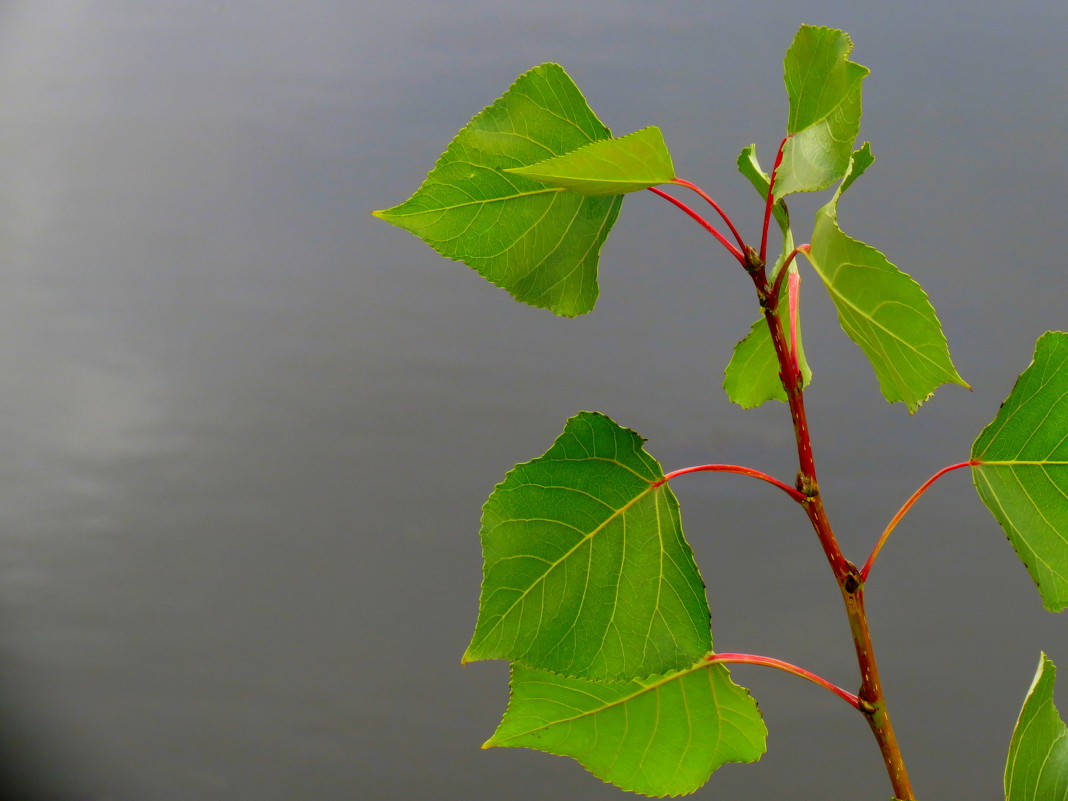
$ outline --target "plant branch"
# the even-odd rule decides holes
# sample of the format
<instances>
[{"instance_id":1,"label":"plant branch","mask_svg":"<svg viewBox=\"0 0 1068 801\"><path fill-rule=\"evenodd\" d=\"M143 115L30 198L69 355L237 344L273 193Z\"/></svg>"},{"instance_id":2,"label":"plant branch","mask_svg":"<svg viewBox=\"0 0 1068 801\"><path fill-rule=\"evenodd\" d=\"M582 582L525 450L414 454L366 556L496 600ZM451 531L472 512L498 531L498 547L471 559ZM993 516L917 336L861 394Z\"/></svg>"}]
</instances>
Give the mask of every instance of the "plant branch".
<instances>
[{"instance_id":1,"label":"plant branch","mask_svg":"<svg viewBox=\"0 0 1068 801\"><path fill-rule=\"evenodd\" d=\"M735 653L713 654L706 658L706 662L720 664L720 663L760 665L778 669L806 679L833 693L844 700L856 709L863 711L865 703L855 695L846 691L829 681L805 669L779 659L751 654Z\"/></svg>"},{"instance_id":2,"label":"plant branch","mask_svg":"<svg viewBox=\"0 0 1068 801\"><path fill-rule=\"evenodd\" d=\"M647 187L649 191L667 200L690 216L716 238L744 267L746 263L745 256L713 226L699 214L683 202L656 187Z\"/></svg>"},{"instance_id":3,"label":"plant branch","mask_svg":"<svg viewBox=\"0 0 1068 801\"><path fill-rule=\"evenodd\" d=\"M976 461L968 461L944 467L931 477L908 499L891 520L881 535L867 560L861 570L861 582L866 581L876 558L888 539L890 535L900 521L934 482L947 473L958 469L978 464Z\"/></svg>"},{"instance_id":4,"label":"plant branch","mask_svg":"<svg viewBox=\"0 0 1068 801\"><path fill-rule=\"evenodd\" d=\"M862 683L857 697L864 703L859 709L864 713L879 747L896 798L905 801L914 801L915 797L897 738L889 717L878 668L874 654L864 599L864 586L858 568L843 556L827 517L820 494L804 402L803 380L797 365L793 362L781 319L773 305L770 309L765 301L763 309L780 369L780 378L785 391L795 432L799 464L797 489L808 497L803 506L838 583L846 610ZM769 290L765 267L750 272L759 297L767 298Z\"/></svg>"},{"instance_id":5,"label":"plant branch","mask_svg":"<svg viewBox=\"0 0 1068 801\"><path fill-rule=\"evenodd\" d=\"M746 249L746 244L731 220L717 203L706 193L696 185L684 179L679 178L675 178L672 183L692 190L705 200L719 215L724 222L729 228L734 237L740 251L744 253Z\"/></svg>"},{"instance_id":6,"label":"plant branch","mask_svg":"<svg viewBox=\"0 0 1068 801\"><path fill-rule=\"evenodd\" d=\"M776 158L769 179L769 184L762 227L761 242L759 253L761 261L765 261L768 235L770 220L774 203L774 196L773 191L776 178L776 172L782 161L784 148L790 136L786 136L782 141L777 152Z\"/></svg>"},{"instance_id":7,"label":"plant branch","mask_svg":"<svg viewBox=\"0 0 1068 801\"><path fill-rule=\"evenodd\" d=\"M749 476L763 480L781 489L796 501L800 503L807 501L807 497L799 491L767 474L748 467L726 464L709 464L680 469L668 473L661 479L652 483L653 488L658 487L678 476L690 473L708 471L713 472L726 472Z\"/></svg>"}]
</instances>

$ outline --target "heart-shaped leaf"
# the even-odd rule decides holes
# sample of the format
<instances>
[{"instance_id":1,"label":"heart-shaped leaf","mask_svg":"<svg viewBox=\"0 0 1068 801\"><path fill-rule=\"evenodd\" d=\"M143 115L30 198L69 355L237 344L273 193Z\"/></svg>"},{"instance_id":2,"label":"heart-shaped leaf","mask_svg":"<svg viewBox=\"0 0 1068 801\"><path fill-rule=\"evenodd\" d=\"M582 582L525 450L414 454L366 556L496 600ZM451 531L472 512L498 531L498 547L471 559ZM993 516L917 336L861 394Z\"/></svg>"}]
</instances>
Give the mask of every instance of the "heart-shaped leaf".
<instances>
[{"instance_id":1,"label":"heart-shaped leaf","mask_svg":"<svg viewBox=\"0 0 1068 801\"><path fill-rule=\"evenodd\" d=\"M597 268L600 249L617 217L621 202L620 196L588 197L505 171L530 165L610 137L610 131L599 121L572 80L558 64L543 64L522 75L500 99L474 117L457 135L415 194L402 204L373 214L416 235L444 256L465 262L493 283L509 291L516 299L569 317L592 310L598 295Z\"/></svg>"},{"instance_id":2,"label":"heart-shaped leaf","mask_svg":"<svg viewBox=\"0 0 1068 801\"><path fill-rule=\"evenodd\" d=\"M980 433L971 450L973 481L980 497L1002 527L1039 590L1046 610L1059 612L1068 606L1068 333L1048 331L1038 339L1031 365L1023 372L992 422Z\"/></svg>"},{"instance_id":3,"label":"heart-shaped leaf","mask_svg":"<svg viewBox=\"0 0 1068 801\"><path fill-rule=\"evenodd\" d=\"M657 462L642 448L643 438L599 413L584 412L569 420L562 434L543 456L515 467L496 488L483 508L481 536L485 563L479 615L474 635L463 660L510 659L565 675L601 679L636 678L688 666L711 649L708 603L691 550L682 533L678 504Z\"/></svg>"},{"instance_id":4,"label":"heart-shaped leaf","mask_svg":"<svg viewBox=\"0 0 1068 801\"><path fill-rule=\"evenodd\" d=\"M636 681L601 682L565 677L512 664L511 700L499 728L484 747L525 747L574 758L597 777L628 791L654 796L689 794L701 787L715 770L726 762L755 762L764 753L767 731L755 702L745 689L733 683L725 666L701 660L685 669Z\"/></svg>"},{"instance_id":5,"label":"heart-shaped leaf","mask_svg":"<svg viewBox=\"0 0 1068 801\"><path fill-rule=\"evenodd\" d=\"M862 90L862 80L871 72L865 66L847 60L853 46L849 36L840 30L805 25L801 27L786 54L784 65L784 75L789 102L788 137L783 150L783 158L776 171L774 194L778 200L792 193L826 189L845 174L860 126Z\"/></svg>"},{"instance_id":6,"label":"heart-shaped leaf","mask_svg":"<svg viewBox=\"0 0 1068 801\"><path fill-rule=\"evenodd\" d=\"M660 130L655 127L648 127L623 137L596 141L563 155L525 167L511 168L506 172L523 176L548 185L560 187L588 196L604 196L625 194L673 181L675 177L673 164Z\"/></svg>"},{"instance_id":7,"label":"heart-shaped leaf","mask_svg":"<svg viewBox=\"0 0 1068 801\"><path fill-rule=\"evenodd\" d=\"M888 402L904 401L912 414L943 382L967 385L953 366L946 341L934 309L921 286L874 248L844 234L837 222L837 204L843 192L874 161L866 142L854 155L844 179L831 201L818 211L807 257L823 281L837 310L840 325L865 353L874 368L882 393Z\"/></svg>"},{"instance_id":8,"label":"heart-shaped leaf","mask_svg":"<svg viewBox=\"0 0 1068 801\"><path fill-rule=\"evenodd\" d=\"M1005 801L1068 801L1068 730L1055 707L1053 697L1056 673L1056 667L1046 655L1042 654L1036 675L1024 703L1011 740L1004 777Z\"/></svg>"}]
</instances>

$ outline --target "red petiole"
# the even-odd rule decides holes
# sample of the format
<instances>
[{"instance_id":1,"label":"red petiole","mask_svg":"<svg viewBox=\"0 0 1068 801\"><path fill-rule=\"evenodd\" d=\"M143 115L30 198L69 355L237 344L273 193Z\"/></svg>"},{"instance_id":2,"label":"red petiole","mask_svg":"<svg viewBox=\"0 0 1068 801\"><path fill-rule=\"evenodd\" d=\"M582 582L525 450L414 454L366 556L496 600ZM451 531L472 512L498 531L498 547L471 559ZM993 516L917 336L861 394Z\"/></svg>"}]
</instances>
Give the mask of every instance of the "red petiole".
<instances>
[{"instance_id":1,"label":"red petiole","mask_svg":"<svg viewBox=\"0 0 1068 801\"><path fill-rule=\"evenodd\" d=\"M930 478L908 499L891 520L879 538L871 554L860 571L861 582L866 581L876 557L882 549L892 532L903 517L927 490L942 476L949 472L962 468L980 464L976 461L968 461L948 466L940 470Z\"/></svg>"},{"instance_id":2,"label":"red petiole","mask_svg":"<svg viewBox=\"0 0 1068 801\"><path fill-rule=\"evenodd\" d=\"M749 476L763 480L781 489L796 501L802 503L807 500L806 496L796 489L762 472L748 467L726 464L709 464L679 469L666 474L663 478L652 483L653 488L659 487L675 477L696 472L726 472Z\"/></svg>"},{"instance_id":3,"label":"red petiole","mask_svg":"<svg viewBox=\"0 0 1068 801\"><path fill-rule=\"evenodd\" d=\"M667 200L685 213L697 222L711 234L744 266L745 258L741 251L724 237L714 226L686 204L656 187L648 187L649 191Z\"/></svg>"},{"instance_id":4,"label":"red petiole","mask_svg":"<svg viewBox=\"0 0 1068 801\"><path fill-rule=\"evenodd\" d=\"M778 669L806 679L833 693L844 700L856 709L861 710L867 704L855 695L846 691L829 681L805 669L779 659L757 655L738 653L722 653L708 656L705 662L718 664L723 663L760 665Z\"/></svg>"}]
</instances>

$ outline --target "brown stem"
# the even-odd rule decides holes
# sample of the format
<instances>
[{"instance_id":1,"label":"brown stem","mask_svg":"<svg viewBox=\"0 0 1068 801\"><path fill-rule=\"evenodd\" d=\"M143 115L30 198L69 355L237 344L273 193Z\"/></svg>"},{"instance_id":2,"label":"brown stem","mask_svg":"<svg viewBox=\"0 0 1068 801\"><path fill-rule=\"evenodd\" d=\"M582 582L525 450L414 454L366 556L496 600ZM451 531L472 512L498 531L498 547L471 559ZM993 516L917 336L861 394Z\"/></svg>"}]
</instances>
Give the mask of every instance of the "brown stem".
<instances>
[{"instance_id":1,"label":"brown stem","mask_svg":"<svg viewBox=\"0 0 1068 801\"><path fill-rule=\"evenodd\" d=\"M780 378L786 393L795 432L799 464L797 487L809 499L803 505L840 588L848 617L861 677L861 686L857 696L867 705L863 710L883 756L895 797L904 801L914 801L914 795L898 742L889 717L872 645L864 602L863 583L860 572L855 565L843 556L827 517L819 490L803 395L803 380L798 366L791 356L790 349L778 311L778 296L768 284L764 265L761 261L750 265L749 271L761 300L780 368Z\"/></svg>"}]
</instances>

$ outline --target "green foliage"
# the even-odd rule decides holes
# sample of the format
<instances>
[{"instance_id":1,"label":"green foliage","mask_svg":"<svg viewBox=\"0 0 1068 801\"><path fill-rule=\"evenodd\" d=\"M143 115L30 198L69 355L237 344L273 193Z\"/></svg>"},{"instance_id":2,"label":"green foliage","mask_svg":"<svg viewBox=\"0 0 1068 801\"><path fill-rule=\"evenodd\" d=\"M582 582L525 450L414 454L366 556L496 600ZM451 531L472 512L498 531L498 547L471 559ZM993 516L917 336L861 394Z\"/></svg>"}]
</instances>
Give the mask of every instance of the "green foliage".
<instances>
[{"instance_id":1,"label":"green foliage","mask_svg":"<svg viewBox=\"0 0 1068 801\"><path fill-rule=\"evenodd\" d=\"M818 211L808 258L824 283L836 308L841 326L862 349L874 368L883 395L888 402L904 401L912 414L943 383L956 383L967 386L952 364L947 344L934 310L921 286L890 262L877 250L844 234L837 224L837 207L842 193L874 161L866 143L855 155L842 183L830 202Z\"/></svg>"},{"instance_id":2,"label":"green foliage","mask_svg":"<svg viewBox=\"0 0 1068 801\"><path fill-rule=\"evenodd\" d=\"M1011 740L1004 777L1005 801L1068 801L1068 730L1054 705L1053 697L1056 671L1056 667L1046 655L1042 653L1036 675L1026 698Z\"/></svg>"},{"instance_id":3,"label":"green foliage","mask_svg":"<svg viewBox=\"0 0 1068 801\"><path fill-rule=\"evenodd\" d=\"M484 505L481 532L484 566L478 620L463 660L511 659L511 700L500 726L485 746L527 747L573 757L598 777L627 790L657 796L694 792L724 762L758 760L767 734L755 703L721 664L708 662L713 647L704 585L682 531L677 501L658 462L644 450L643 438L600 413L584 412L571 419L547 453L510 471ZM773 266L764 265L769 219L765 217L759 253L738 236L738 249L695 210L674 201L728 248L754 283L762 314L734 351L723 384L730 400L748 409L772 399L789 401L800 465L795 488L749 468L718 464L695 468L735 471L769 480L802 504L846 596L851 583L863 582L884 540L927 483L893 520L860 572L839 550L819 493L801 394L812 377L799 340L796 355L772 347L791 330L789 281L803 252L828 290L843 328L869 358L886 401L905 403L911 414L944 383L961 383L935 312L922 288L874 248L844 234L837 220L842 195L874 162L868 143L854 151L861 115L861 88L868 69L847 59L853 45L842 31L803 25L787 52L784 68L789 107L786 139L773 177L762 170L752 145L742 150L737 165L775 219L783 239ZM376 215L419 236L444 255L463 261L521 301L567 316L588 312L597 298L597 257L621 206L622 195L662 184L697 188L678 177L659 129L652 127L613 139L561 67L546 63L521 76L508 91L461 130L412 198ZM972 448L973 481L1033 577L1049 610L1068 607L1068 334L1049 332L1038 341L1034 361ZM1044 656L1012 742L1005 783L1008 801L1068 801L1068 734L1052 703L1054 667ZM882 751L895 793L913 798L878 680L863 602L845 603L863 680L858 697L781 660L745 654L719 654L718 660L771 665L820 683L866 715ZM784 197L839 187L817 214L809 245L796 246Z\"/></svg>"},{"instance_id":4,"label":"green foliage","mask_svg":"<svg viewBox=\"0 0 1068 801\"><path fill-rule=\"evenodd\" d=\"M638 680L619 682L601 682L563 677L513 664L510 703L498 730L484 746L527 747L574 758L600 779L630 791L652 796L688 794L702 786L716 769L727 762L754 762L764 753L767 731L756 704L747 691L732 682L726 667L701 660L686 669Z\"/></svg>"},{"instance_id":5,"label":"green foliage","mask_svg":"<svg viewBox=\"0 0 1068 801\"><path fill-rule=\"evenodd\" d=\"M649 127L620 138L596 141L570 152L527 167L511 168L505 172L524 176L551 186L560 187L588 196L604 196L625 194L673 181L675 177L673 164L660 130L655 127Z\"/></svg>"},{"instance_id":6,"label":"green foliage","mask_svg":"<svg viewBox=\"0 0 1068 801\"><path fill-rule=\"evenodd\" d=\"M485 566L478 622L464 659L515 659L528 666L567 675L603 679L637 678L690 666L712 648L705 588L682 532L677 500L663 480L663 470L642 447L642 438L600 414L586 412L572 418L552 447L543 456L513 468L484 505L481 534Z\"/></svg>"},{"instance_id":7,"label":"green foliage","mask_svg":"<svg viewBox=\"0 0 1068 801\"><path fill-rule=\"evenodd\" d=\"M591 311L598 296L597 268L600 249L617 217L622 199L618 196L589 197L538 182L505 170L528 166L610 137L610 131L599 121L569 76L557 64L543 64L522 75L500 99L477 115L460 131L415 194L402 204L374 214L418 236L444 256L464 262L521 301L570 317Z\"/></svg>"},{"instance_id":8,"label":"green foliage","mask_svg":"<svg viewBox=\"0 0 1068 801\"><path fill-rule=\"evenodd\" d=\"M992 422L980 433L971 450L973 480L980 498L997 519L1038 588L1046 609L1061 612L1068 604L1068 424L1068 334L1048 331L1038 339L1031 365L1023 372Z\"/></svg>"},{"instance_id":9,"label":"green foliage","mask_svg":"<svg viewBox=\"0 0 1068 801\"><path fill-rule=\"evenodd\" d=\"M776 171L775 196L779 200L793 193L826 189L845 174L860 126L862 82L870 70L847 59L853 44L845 32L824 27L802 26L786 54L784 74L789 101L788 135L780 168Z\"/></svg>"}]
</instances>

